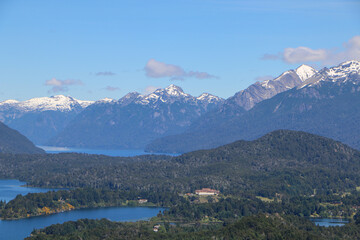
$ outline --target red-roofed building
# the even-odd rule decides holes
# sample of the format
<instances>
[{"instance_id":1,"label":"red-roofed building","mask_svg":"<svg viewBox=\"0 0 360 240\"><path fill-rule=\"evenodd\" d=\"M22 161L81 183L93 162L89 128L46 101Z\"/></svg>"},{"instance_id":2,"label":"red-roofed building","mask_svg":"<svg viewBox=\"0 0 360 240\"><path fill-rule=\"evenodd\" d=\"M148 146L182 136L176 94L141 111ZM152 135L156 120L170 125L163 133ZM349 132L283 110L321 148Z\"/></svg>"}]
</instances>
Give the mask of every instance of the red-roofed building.
<instances>
[{"instance_id":1,"label":"red-roofed building","mask_svg":"<svg viewBox=\"0 0 360 240\"><path fill-rule=\"evenodd\" d=\"M208 188L202 188L201 190L197 190L194 192L198 195L218 195L220 192L217 190L212 189Z\"/></svg>"}]
</instances>

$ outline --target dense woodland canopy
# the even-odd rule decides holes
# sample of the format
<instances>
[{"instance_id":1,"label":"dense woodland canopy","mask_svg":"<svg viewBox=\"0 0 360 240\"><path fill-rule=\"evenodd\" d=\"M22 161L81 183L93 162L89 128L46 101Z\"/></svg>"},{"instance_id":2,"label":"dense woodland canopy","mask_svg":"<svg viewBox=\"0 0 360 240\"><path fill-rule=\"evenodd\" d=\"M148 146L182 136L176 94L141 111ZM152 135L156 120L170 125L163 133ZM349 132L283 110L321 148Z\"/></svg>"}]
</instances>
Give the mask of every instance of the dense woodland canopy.
<instances>
[{"instance_id":1,"label":"dense woodland canopy","mask_svg":"<svg viewBox=\"0 0 360 240\"><path fill-rule=\"evenodd\" d=\"M274 214L260 214L242 218L241 220L222 227L215 227L208 226L196 231L194 227L189 227L180 229L169 224L164 224L156 233L152 231L152 224L147 222L127 223L118 223L109 221L105 219L99 220L91 220L85 219L74 222L69 222L62 224L56 224L39 231L34 231L32 237L27 238L27 240L58 239L56 240L79 239L157 239L246 239L265 239L269 240L288 239L316 239L320 240L335 239L356 239L360 233L360 226L355 223L349 224L344 227L337 227L331 228L317 227L308 220L294 216Z\"/></svg>"},{"instance_id":2,"label":"dense woodland canopy","mask_svg":"<svg viewBox=\"0 0 360 240\"><path fill-rule=\"evenodd\" d=\"M211 150L196 151L176 157L162 156L143 156L127 158L72 153L39 155L0 155L0 178L16 178L26 182L30 185L44 187L61 187L70 188L81 187L106 188L124 190L166 191L183 193L192 192L196 189L204 187L216 188L225 194L237 194L250 193L266 197L273 197L277 193L288 195L300 194L311 195L315 190L319 193L353 191L360 183L360 152L333 140L301 132L278 130L252 142L240 141Z\"/></svg>"},{"instance_id":3,"label":"dense woodland canopy","mask_svg":"<svg viewBox=\"0 0 360 240\"><path fill-rule=\"evenodd\" d=\"M172 229L178 234L185 234L186 238L195 239L213 234L221 239L232 239L223 234L231 224L235 224L244 217L261 214L282 215L296 222L291 216L306 217L334 217L351 218L356 215L360 204L359 188L360 184L360 152L336 141L302 132L279 130L266 135L255 141L240 141L211 150L196 151L175 157L150 155L129 158L69 153L65 154L23 155L1 154L0 159L0 178L15 178L25 181L32 186L51 187L64 187L70 190L27 195L23 197L19 196L11 202L0 204L2 218L17 218L57 212L73 208L136 205L139 198L145 198L149 200L148 204L155 206L165 206L170 208L153 219L164 224L172 221L185 223L178 228ZM125 225L114 223L102 225L97 222L84 232L77 230L64 238L78 234L94 234L98 231L108 233L114 224L115 232L125 228L131 232L139 233L143 227L142 223ZM203 197L185 194L204 187L210 187L220 190L221 195L213 197ZM257 234L265 229L274 228L272 224L280 219L272 217L270 222L260 226L257 233L251 233L249 229L241 234ZM345 236L343 231L318 234L319 229L315 228L314 233L320 240L323 236ZM357 226L351 225L349 232L357 234ZM164 235L164 239L170 239L173 235L169 231ZM277 232L273 236L288 236L283 232ZM145 238L149 232L144 230L144 234L138 238ZM144 229L149 228L149 223L144 223ZM188 234L188 223L193 227ZM58 227L67 228L66 224ZM295 222L288 225L295 226ZM211 226L208 230L202 229Z\"/></svg>"}]
</instances>

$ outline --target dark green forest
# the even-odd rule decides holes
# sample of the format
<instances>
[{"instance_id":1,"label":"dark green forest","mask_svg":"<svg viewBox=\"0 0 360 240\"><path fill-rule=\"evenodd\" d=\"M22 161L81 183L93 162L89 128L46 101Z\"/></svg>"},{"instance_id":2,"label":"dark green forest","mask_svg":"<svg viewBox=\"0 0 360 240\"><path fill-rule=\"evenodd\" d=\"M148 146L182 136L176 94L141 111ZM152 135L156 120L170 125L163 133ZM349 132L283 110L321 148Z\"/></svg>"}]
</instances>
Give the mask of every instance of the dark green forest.
<instances>
[{"instance_id":1,"label":"dark green forest","mask_svg":"<svg viewBox=\"0 0 360 240\"><path fill-rule=\"evenodd\" d=\"M301 132L279 130L252 142L240 141L211 150L196 151L176 157L162 156L144 156L129 158L111 157L95 155L68 153L64 154L29 155L18 155L4 154L0 155L0 178L15 178L24 181L33 186L63 188L106 188L122 190L163 191L184 193L193 191L198 188L207 187L218 189L224 194L252 194L267 197L273 197L277 194L290 195L312 195L315 189L317 193L341 193L355 190L360 184L360 152L333 140Z\"/></svg>"},{"instance_id":2,"label":"dark green forest","mask_svg":"<svg viewBox=\"0 0 360 240\"><path fill-rule=\"evenodd\" d=\"M290 222L295 221L292 217L304 219L311 217L329 217L354 218L360 207L360 174L360 152L336 141L302 132L279 130L266 135L255 141L240 141L214 149L192 152L175 157L150 155L128 158L69 153L64 154L27 155L0 154L0 177L21 179L32 186L64 188L68 190L19 196L8 203L1 203L1 218L18 218L88 207L119 206L137 205L137 198L147 198L149 206L165 206L169 209L152 219L150 223L123 224L111 223L118 229L127 228L138 233L154 222L160 222L162 227L173 221L180 224L162 237L166 240L176 234L184 234L185 239L201 239L199 234L219 236L219 239L232 239L222 232L251 216L283 216ZM211 197L202 197L192 194L196 190L205 187L213 188L220 191L220 195ZM313 228L315 238L325 236L345 236L341 229L339 232L323 233L311 223L307 224ZM90 234L100 228L107 234L109 226L96 223L83 233L79 230L71 234ZM263 232L280 219L271 217L269 222L260 226L257 232ZM298 229L297 224L289 223L297 231L304 231L306 236L312 236L310 230ZM357 225L351 224L351 234L357 234ZM288 236L276 231L274 239L284 239L275 236ZM43 237L44 233L40 231L38 237ZM148 235L142 235L138 238L143 238ZM59 228L67 227L60 224ZM248 239L257 239L253 236Z\"/></svg>"},{"instance_id":3,"label":"dark green forest","mask_svg":"<svg viewBox=\"0 0 360 240\"><path fill-rule=\"evenodd\" d=\"M169 224L165 224L159 228L159 232L153 232L152 229L154 223L150 222L122 223L112 222L105 219L99 220L91 220L85 219L74 222L70 222L50 226L42 230L35 230L27 240L46 240L55 239L59 240L78 239L90 239L94 240L101 239L220 239L224 240L229 239L265 239L269 240L288 239L316 239L320 240L335 239L357 239L360 233L360 226L356 223L350 223L343 227L334 227L328 228L322 227L318 227L306 219L295 216L275 214L259 214L243 218L239 221L218 227L204 227L200 230L190 226L183 228L176 227Z\"/></svg>"}]
</instances>

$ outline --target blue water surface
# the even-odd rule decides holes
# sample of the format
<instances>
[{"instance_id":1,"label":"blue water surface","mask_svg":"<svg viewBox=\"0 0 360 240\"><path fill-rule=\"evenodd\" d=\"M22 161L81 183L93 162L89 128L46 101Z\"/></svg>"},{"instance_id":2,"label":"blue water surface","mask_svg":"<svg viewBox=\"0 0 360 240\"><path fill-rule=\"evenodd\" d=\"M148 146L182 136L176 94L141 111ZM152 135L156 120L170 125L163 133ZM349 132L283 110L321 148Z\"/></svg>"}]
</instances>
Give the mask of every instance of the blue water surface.
<instances>
[{"instance_id":1,"label":"blue water surface","mask_svg":"<svg viewBox=\"0 0 360 240\"><path fill-rule=\"evenodd\" d=\"M135 149L131 150L127 149L123 150L118 149L114 150L106 149L94 149L74 148L61 147L43 146L36 146L43 149L48 153L60 153L73 152L80 153L95 154L99 154L111 156L129 157L141 155L150 155L148 154L162 155L177 156L180 154L159 153L150 153L143 151L145 150Z\"/></svg>"},{"instance_id":2,"label":"blue water surface","mask_svg":"<svg viewBox=\"0 0 360 240\"><path fill-rule=\"evenodd\" d=\"M22 182L18 180L0 180L0 200L2 200L8 202L16 197L18 194L25 195L29 193L33 193L46 192L53 190L58 190L56 189L41 188L23 187L27 184L24 182Z\"/></svg>"},{"instance_id":3,"label":"blue water surface","mask_svg":"<svg viewBox=\"0 0 360 240\"><path fill-rule=\"evenodd\" d=\"M311 218L310 220L316 224L318 226L330 227L333 226L342 226L350 222L349 221L348 219L326 218Z\"/></svg>"},{"instance_id":4,"label":"blue water surface","mask_svg":"<svg viewBox=\"0 0 360 240\"><path fill-rule=\"evenodd\" d=\"M0 240L16 240L23 239L28 236L35 229L43 228L52 224L63 223L67 221L74 221L85 218L92 219L97 219L106 218L113 221L130 221L145 220L157 215L159 212L164 210L164 208L152 207L110 207L108 208L101 208L83 209L66 212L45 216L31 217L31 218L15 220L0 220ZM26 187L20 187L26 183L16 180L0 180L0 199L8 201L14 198L19 194L24 195L28 193L45 192L51 190L58 190L56 189L30 188Z\"/></svg>"},{"instance_id":5,"label":"blue water surface","mask_svg":"<svg viewBox=\"0 0 360 240\"><path fill-rule=\"evenodd\" d=\"M0 220L0 239L14 240L23 239L31 234L34 229L44 228L53 224L62 223L69 221L74 221L85 218L92 219L98 219L105 218L114 221L129 221L146 220L158 214L159 212L164 210L164 208L152 207L112 207L110 208L103 208L83 209L66 212L45 216L31 217L31 218L16 220Z\"/></svg>"}]
</instances>

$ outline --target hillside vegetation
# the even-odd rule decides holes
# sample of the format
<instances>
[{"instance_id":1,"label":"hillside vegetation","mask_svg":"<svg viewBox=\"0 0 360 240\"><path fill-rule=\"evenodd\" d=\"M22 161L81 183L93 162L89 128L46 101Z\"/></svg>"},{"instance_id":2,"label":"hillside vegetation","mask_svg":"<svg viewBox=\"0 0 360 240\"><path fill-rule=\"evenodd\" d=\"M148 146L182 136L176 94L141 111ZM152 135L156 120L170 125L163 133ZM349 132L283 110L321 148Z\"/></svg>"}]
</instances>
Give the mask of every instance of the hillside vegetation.
<instances>
[{"instance_id":1,"label":"hillside vegetation","mask_svg":"<svg viewBox=\"0 0 360 240\"><path fill-rule=\"evenodd\" d=\"M19 133L19 132L8 127L4 124L0 122L0 153L21 153L36 154L45 153L45 151L37 147L24 136Z\"/></svg>"},{"instance_id":2,"label":"hillside vegetation","mask_svg":"<svg viewBox=\"0 0 360 240\"><path fill-rule=\"evenodd\" d=\"M76 154L20 155L0 155L0 177L7 178L17 178L27 182L31 185L45 187L61 187L72 188L76 187L109 188L122 190L133 189L133 190L191 192L198 188L209 187L219 189L222 193L233 194L250 193L266 197L281 193L290 195L299 194L312 194L316 188L318 193L331 191L335 192L349 190L353 190L360 185L360 152L333 140L302 132L279 130L266 135L254 141L240 141L214 149L192 152L177 157L161 156L144 156L129 158L117 158L98 155Z\"/></svg>"}]
</instances>

